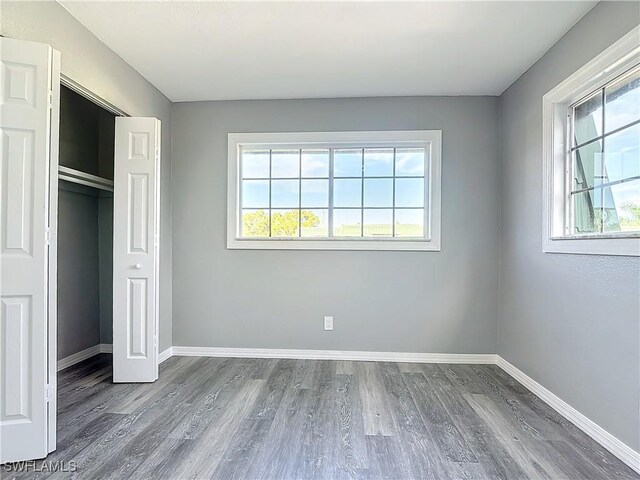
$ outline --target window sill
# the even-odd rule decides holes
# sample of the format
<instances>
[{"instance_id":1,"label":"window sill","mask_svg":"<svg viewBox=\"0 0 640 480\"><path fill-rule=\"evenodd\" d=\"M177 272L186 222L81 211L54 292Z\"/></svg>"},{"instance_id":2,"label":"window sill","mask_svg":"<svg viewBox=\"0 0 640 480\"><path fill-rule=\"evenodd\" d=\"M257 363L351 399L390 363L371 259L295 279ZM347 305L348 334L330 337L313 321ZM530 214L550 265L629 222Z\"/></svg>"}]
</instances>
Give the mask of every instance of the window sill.
<instances>
[{"instance_id":1,"label":"window sill","mask_svg":"<svg viewBox=\"0 0 640 480\"><path fill-rule=\"evenodd\" d=\"M345 240L290 239L266 240L238 239L228 239L227 245L227 249L268 250L336 250L359 251L440 251L440 243L433 240L383 240L376 238L371 239Z\"/></svg>"},{"instance_id":2,"label":"window sill","mask_svg":"<svg viewBox=\"0 0 640 480\"><path fill-rule=\"evenodd\" d=\"M636 236L626 236L624 237L612 235L607 237L562 237L550 238L543 242L543 251L547 253L581 254L588 255L631 256L640 256L640 239Z\"/></svg>"}]
</instances>

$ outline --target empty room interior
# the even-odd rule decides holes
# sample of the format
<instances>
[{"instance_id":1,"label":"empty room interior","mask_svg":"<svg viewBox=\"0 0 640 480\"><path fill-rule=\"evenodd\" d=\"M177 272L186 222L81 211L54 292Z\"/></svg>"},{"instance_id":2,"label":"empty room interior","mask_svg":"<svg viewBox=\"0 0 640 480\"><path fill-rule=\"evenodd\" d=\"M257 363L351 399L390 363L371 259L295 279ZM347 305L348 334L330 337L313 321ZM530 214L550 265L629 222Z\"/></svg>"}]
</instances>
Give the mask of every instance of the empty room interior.
<instances>
[{"instance_id":1,"label":"empty room interior","mask_svg":"<svg viewBox=\"0 0 640 480\"><path fill-rule=\"evenodd\" d=\"M293 480L298 479L640 479L640 1L140 1L0 1L0 478Z\"/></svg>"}]
</instances>

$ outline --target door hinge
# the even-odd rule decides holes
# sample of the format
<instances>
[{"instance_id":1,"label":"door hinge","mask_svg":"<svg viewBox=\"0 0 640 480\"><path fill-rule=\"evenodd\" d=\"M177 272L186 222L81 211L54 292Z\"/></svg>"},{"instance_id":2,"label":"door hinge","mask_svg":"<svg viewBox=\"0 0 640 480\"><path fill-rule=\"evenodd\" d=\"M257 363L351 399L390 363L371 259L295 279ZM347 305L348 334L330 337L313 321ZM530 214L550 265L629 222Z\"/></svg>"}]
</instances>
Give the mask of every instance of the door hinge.
<instances>
[{"instance_id":1,"label":"door hinge","mask_svg":"<svg viewBox=\"0 0 640 480\"><path fill-rule=\"evenodd\" d=\"M49 403L51 400L53 396L53 389L51 385L49 384L48 383L45 387L45 399L46 403Z\"/></svg>"},{"instance_id":2,"label":"door hinge","mask_svg":"<svg viewBox=\"0 0 640 480\"><path fill-rule=\"evenodd\" d=\"M52 90L51 89L48 93L48 108L51 109L53 108L54 100L54 94Z\"/></svg>"},{"instance_id":3,"label":"door hinge","mask_svg":"<svg viewBox=\"0 0 640 480\"><path fill-rule=\"evenodd\" d=\"M46 244L49 245L53 244L55 235L51 228L47 227L49 228L46 228L45 237Z\"/></svg>"}]
</instances>

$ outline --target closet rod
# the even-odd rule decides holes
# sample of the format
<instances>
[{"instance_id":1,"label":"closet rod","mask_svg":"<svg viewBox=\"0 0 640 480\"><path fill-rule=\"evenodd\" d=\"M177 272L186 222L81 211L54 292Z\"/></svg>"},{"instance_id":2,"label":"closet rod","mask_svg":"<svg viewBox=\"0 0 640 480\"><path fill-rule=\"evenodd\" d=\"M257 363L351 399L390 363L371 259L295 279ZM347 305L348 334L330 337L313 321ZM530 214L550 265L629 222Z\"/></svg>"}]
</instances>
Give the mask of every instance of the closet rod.
<instances>
[{"instance_id":1,"label":"closet rod","mask_svg":"<svg viewBox=\"0 0 640 480\"><path fill-rule=\"evenodd\" d=\"M67 167L59 166L58 173L58 178L67 181L74 183L92 187L113 192L114 181L110 180Z\"/></svg>"}]
</instances>

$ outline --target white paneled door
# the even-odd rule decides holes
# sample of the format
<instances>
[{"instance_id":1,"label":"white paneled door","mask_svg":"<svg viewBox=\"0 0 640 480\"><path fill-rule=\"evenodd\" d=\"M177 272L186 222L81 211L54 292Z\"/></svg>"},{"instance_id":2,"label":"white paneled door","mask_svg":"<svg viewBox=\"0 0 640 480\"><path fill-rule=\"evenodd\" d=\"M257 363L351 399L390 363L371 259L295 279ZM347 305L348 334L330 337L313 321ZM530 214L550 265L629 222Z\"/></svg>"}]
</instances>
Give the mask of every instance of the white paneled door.
<instances>
[{"instance_id":1,"label":"white paneled door","mask_svg":"<svg viewBox=\"0 0 640 480\"><path fill-rule=\"evenodd\" d=\"M158 304L159 258L160 130L160 121L155 118L118 117L116 121L114 189L113 334L113 382L153 382L158 378L157 342L159 309Z\"/></svg>"},{"instance_id":2,"label":"white paneled door","mask_svg":"<svg viewBox=\"0 0 640 480\"><path fill-rule=\"evenodd\" d=\"M57 126L58 109L55 99L59 90L59 54L47 45L4 38L0 39L0 282L0 463L45 457L55 446L48 443L51 439L55 442L55 435L48 437L49 425L55 426L55 416L51 419L49 398L55 396L55 378L49 379L49 365L51 357L55 360L55 341L49 344L49 258L53 232L50 228L50 205L52 164L57 168L57 135L51 136L52 123Z\"/></svg>"}]
</instances>

